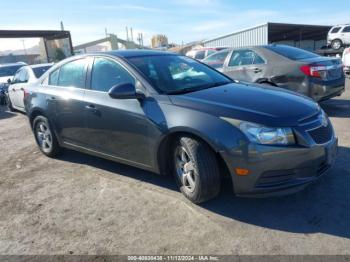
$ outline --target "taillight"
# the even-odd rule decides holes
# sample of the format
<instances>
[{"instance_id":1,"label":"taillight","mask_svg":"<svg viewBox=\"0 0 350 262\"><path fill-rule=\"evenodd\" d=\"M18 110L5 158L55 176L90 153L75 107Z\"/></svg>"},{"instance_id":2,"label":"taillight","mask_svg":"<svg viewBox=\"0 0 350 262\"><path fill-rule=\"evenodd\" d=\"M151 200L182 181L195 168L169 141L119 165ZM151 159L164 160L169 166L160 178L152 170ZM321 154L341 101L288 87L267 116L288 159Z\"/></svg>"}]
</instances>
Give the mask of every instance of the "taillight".
<instances>
[{"instance_id":1,"label":"taillight","mask_svg":"<svg viewBox=\"0 0 350 262\"><path fill-rule=\"evenodd\" d=\"M326 66L316 65L311 66L309 65L303 65L305 66L301 66L300 69L305 75L313 77L320 78L322 77L321 72L327 70Z\"/></svg>"},{"instance_id":2,"label":"taillight","mask_svg":"<svg viewBox=\"0 0 350 262\"><path fill-rule=\"evenodd\" d=\"M29 94L29 93L26 89L22 90L24 91L24 100Z\"/></svg>"}]
</instances>

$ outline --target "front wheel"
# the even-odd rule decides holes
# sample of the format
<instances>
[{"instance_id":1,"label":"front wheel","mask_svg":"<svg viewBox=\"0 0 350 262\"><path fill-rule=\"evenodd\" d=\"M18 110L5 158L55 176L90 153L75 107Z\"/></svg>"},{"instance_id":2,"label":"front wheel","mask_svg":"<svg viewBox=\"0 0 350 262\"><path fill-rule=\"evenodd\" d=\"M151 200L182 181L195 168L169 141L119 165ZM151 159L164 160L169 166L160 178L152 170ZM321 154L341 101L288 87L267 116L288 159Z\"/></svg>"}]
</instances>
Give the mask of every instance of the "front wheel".
<instances>
[{"instance_id":1,"label":"front wheel","mask_svg":"<svg viewBox=\"0 0 350 262\"><path fill-rule=\"evenodd\" d=\"M61 153L62 149L59 145L56 137L53 131L50 126L49 122L47 118L43 116L38 116L34 119L33 124L33 130L35 137L37 143L42 153L43 153L47 156L51 157L55 157Z\"/></svg>"},{"instance_id":2,"label":"front wheel","mask_svg":"<svg viewBox=\"0 0 350 262\"><path fill-rule=\"evenodd\" d=\"M6 97L6 102L8 109L12 112L16 111L15 110L13 107L12 103L8 95Z\"/></svg>"},{"instance_id":3,"label":"front wheel","mask_svg":"<svg viewBox=\"0 0 350 262\"><path fill-rule=\"evenodd\" d=\"M331 43L331 47L335 50L336 50L340 49L343 45L342 41L339 39L335 39L337 40L333 40Z\"/></svg>"},{"instance_id":4,"label":"front wheel","mask_svg":"<svg viewBox=\"0 0 350 262\"><path fill-rule=\"evenodd\" d=\"M173 164L175 176L181 191L185 196L187 198L194 203L200 203L213 198L219 193L221 180L220 174L217 161L215 154L208 145L201 141L188 136L183 136L178 139L174 145L173 150Z\"/></svg>"}]
</instances>

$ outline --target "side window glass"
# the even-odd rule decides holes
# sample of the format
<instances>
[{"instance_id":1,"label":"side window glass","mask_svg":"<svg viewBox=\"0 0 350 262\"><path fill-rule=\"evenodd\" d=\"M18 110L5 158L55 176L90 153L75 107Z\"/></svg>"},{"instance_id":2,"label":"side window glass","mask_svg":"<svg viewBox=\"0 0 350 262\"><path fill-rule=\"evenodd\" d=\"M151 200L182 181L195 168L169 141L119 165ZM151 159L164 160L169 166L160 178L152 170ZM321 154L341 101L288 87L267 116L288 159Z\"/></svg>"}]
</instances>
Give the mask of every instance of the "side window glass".
<instances>
[{"instance_id":1,"label":"side window glass","mask_svg":"<svg viewBox=\"0 0 350 262\"><path fill-rule=\"evenodd\" d=\"M253 64L263 64L266 62L261 58L263 57L261 57L256 53L254 51L254 60Z\"/></svg>"},{"instance_id":2,"label":"side window glass","mask_svg":"<svg viewBox=\"0 0 350 262\"><path fill-rule=\"evenodd\" d=\"M332 29L331 32L332 33L338 33L341 28L340 27L336 27Z\"/></svg>"},{"instance_id":3,"label":"side window glass","mask_svg":"<svg viewBox=\"0 0 350 262\"><path fill-rule=\"evenodd\" d=\"M350 31L350 26L346 26L346 28L345 26L342 32L347 33L349 33Z\"/></svg>"},{"instance_id":4,"label":"side window glass","mask_svg":"<svg viewBox=\"0 0 350 262\"><path fill-rule=\"evenodd\" d=\"M20 76L21 70L18 70L14 76L12 81L13 85L15 83L19 83L20 79Z\"/></svg>"},{"instance_id":5,"label":"side window glass","mask_svg":"<svg viewBox=\"0 0 350 262\"><path fill-rule=\"evenodd\" d=\"M19 78L19 82L21 83L25 83L27 79L27 73L25 69L22 69L20 72Z\"/></svg>"},{"instance_id":6,"label":"side window glass","mask_svg":"<svg viewBox=\"0 0 350 262\"><path fill-rule=\"evenodd\" d=\"M50 73L49 78L48 84L50 85L57 86L58 83L59 69L56 69L56 70Z\"/></svg>"},{"instance_id":7,"label":"side window glass","mask_svg":"<svg viewBox=\"0 0 350 262\"><path fill-rule=\"evenodd\" d=\"M250 65L255 64L256 55L255 52L254 52L250 50L241 50L234 52L230 60L229 65L230 66L239 66ZM261 57L260 59L262 60Z\"/></svg>"},{"instance_id":8,"label":"side window glass","mask_svg":"<svg viewBox=\"0 0 350 262\"><path fill-rule=\"evenodd\" d=\"M70 87L83 88L85 87L86 71L85 69L86 65L86 59L79 59L68 63L63 65L60 69L59 72L58 82L58 86Z\"/></svg>"},{"instance_id":9,"label":"side window glass","mask_svg":"<svg viewBox=\"0 0 350 262\"><path fill-rule=\"evenodd\" d=\"M205 51L198 51L195 55L195 59L199 59L200 60L205 58Z\"/></svg>"},{"instance_id":10,"label":"side window glass","mask_svg":"<svg viewBox=\"0 0 350 262\"><path fill-rule=\"evenodd\" d=\"M107 92L111 89L110 88L118 84L125 83L130 83L135 84L135 80L133 76L131 76L129 72L117 63L109 59L103 58L95 58L93 67L92 71L91 82L91 86L92 90Z\"/></svg>"}]
</instances>

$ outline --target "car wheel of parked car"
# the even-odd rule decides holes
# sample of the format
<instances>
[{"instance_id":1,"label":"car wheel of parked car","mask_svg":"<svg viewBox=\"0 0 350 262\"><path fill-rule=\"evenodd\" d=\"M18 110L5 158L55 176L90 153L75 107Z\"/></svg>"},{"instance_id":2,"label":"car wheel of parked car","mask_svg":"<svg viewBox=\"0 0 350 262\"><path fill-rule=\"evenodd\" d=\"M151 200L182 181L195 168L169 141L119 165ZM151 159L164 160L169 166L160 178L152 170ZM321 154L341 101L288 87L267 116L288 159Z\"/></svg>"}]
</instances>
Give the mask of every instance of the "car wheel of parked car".
<instances>
[{"instance_id":1,"label":"car wheel of parked car","mask_svg":"<svg viewBox=\"0 0 350 262\"><path fill-rule=\"evenodd\" d=\"M336 39L331 42L331 47L336 50L340 49L343 45L343 43L340 39Z\"/></svg>"},{"instance_id":2,"label":"car wheel of parked car","mask_svg":"<svg viewBox=\"0 0 350 262\"><path fill-rule=\"evenodd\" d=\"M54 157L60 154L62 150L58 143L57 139L54 133L51 129L48 119L43 116L38 116L34 119L33 124L33 128L36 140L37 143L40 149L45 155L50 157Z\"/></svg>"},{"instance_id":3,"label":"car wheel of parked car","mask_svg":"<svg viewBox=\"0 0 350 262\"><path fill-rule=\"evenodd\" d=\"M174 161L173 166L176 179L182 193L190 200L195 203L200 203L215 197L219 193L220 189L221 178L215 153L210 149L208 145L203 142L188 136L184 136L177 140L173 148L173 157Z\"/></svg>"}]
</instances>

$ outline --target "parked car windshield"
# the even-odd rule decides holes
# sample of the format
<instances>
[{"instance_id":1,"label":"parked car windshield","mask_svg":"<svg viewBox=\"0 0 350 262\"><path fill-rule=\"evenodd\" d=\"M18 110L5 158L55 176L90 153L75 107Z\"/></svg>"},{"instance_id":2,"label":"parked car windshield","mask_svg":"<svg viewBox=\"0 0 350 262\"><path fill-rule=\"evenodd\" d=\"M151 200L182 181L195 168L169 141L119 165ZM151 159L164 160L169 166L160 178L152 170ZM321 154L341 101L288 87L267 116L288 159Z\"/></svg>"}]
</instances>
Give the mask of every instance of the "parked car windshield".
<instances>
[{"instance_id":1,"label":"parked car windshield","mask_svg":"<svg viewBox=\"0 0 350 262\"><path fill-rule=\"evenodd\" d=\"M33 68L33 71L36 78L40 78L47 70L51 68L51 66L43 66L41 67L37 67Z\"/></svg>"},{"instance_id":2,"label":"parked car windshield","mask_svg":"<svg viewBox=\"0 0 350 262\"><path fill-rule=\"evenodd\" d=\"M184 56L170 55L164 55L160 56L155 56L137 57L129 58L129 61L140 70L150 83L161 93L172 94L176 94L196 91L217 86L226 84L232 82L232 80L207 66L200 63L190 58Z\"/></svg>"},{"instance_id":3,"label":"parked car windshield","mask_svg":"<svg viewBox=\"0 0 350 262\"><path fill-rule=\"evenodd\" d=\"M222 50L224 51L220 51L213 54L207 57L202 61L206 63L211 62L218 62L223 61L225 60L227 56L230 51L231 50Z\"/></svg>"},{"instance_id":4,"label":"parked car windshield","mask_svg":"<svg viewBox=\"0 0 350 262\"><path fill-rule=\"evenodd\" d=\"M11 76L15 75L16 71L20 68L24 66L22 65L17 65L13 66L8 66L0 67L0 77Z\"/></svg>"},{"instance_id":5,"label":"parked car windshield","mask_svg":"<svg viewBox=\"0 0 350 262\"><path fill-rule=\"evenodd\" d=\"M307 51L297 48L289 46L281 45L267 45L269 46L265 46L265 48L274 52L278 54L288 58L292 60L298 60L309 59L319 57L318 55L311 52Z\"/></svg>"}]
</instances>

